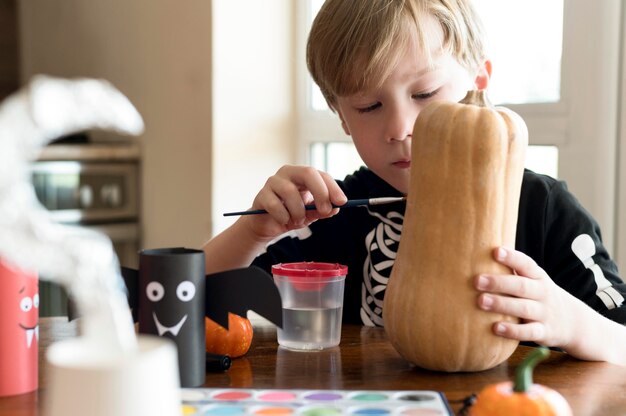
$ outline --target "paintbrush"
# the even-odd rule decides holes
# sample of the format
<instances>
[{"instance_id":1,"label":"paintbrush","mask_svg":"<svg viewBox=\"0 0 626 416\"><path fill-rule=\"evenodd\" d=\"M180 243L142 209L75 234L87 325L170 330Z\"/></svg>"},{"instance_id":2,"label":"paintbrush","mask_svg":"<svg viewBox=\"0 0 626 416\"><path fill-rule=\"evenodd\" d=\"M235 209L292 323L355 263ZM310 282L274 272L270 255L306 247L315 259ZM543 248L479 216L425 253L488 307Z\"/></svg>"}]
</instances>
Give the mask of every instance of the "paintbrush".
<instances>
[{"instance_id":1,"label":"paintbrush","mask_svg":"<svg viewBox=\"0 0 626 416\"><path fill-rule=\"evenodd\" d=\"M402 197L385 197L365 199L360 199L348 200L345 204L341 205L337 205L333 204L333 208L345 208L361 206L379 205L392 203L396 202L400 202L406 200L406 196ZM268 211L261 209L257 210L251 210L234 212L224 213L223 216L234 216L247 215L266 214ZM305 210L313 210L317 208L313 203L309 205L305 205Z\"/></svg>"}]
</instances>

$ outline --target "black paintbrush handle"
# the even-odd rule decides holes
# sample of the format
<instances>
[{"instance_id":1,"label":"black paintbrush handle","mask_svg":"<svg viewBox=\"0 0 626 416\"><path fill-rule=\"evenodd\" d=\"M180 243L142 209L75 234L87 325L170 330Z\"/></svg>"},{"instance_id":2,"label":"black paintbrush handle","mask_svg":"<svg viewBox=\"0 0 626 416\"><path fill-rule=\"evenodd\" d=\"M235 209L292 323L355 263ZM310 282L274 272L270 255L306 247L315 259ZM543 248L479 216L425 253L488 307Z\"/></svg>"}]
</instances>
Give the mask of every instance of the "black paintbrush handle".
<instances>
[{"instance_id":1,"label":"black paintbrush handle","mask_svg":"<svg viewBox=\"0 0 626 416\"><path fill-rule=\"evenodd\" d=\"M398 202L406 199L406 197L382 197L384 198L361 199L348 200L345 204L341 205L337 205L333 204L333 208L346 208L359 206L376 205L390 203L394 202ZM234 216L249 215L266 214L267 210L259 209L257 210L251 210L234 212L224 213L223 216ZM312 210L316 209L315 204L304 205L306 210Z\"/></svg>"}]
</instances>

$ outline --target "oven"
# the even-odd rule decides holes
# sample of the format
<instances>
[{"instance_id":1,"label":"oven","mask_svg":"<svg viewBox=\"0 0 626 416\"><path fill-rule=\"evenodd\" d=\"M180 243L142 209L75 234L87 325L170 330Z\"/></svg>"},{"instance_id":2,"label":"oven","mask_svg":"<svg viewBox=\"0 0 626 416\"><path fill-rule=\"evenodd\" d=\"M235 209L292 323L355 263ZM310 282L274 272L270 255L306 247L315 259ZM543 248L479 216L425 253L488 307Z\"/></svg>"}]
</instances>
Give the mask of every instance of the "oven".
<instances>
[{"instance_id":1,"label":"oven","mask_svg":"<svg viewBox=\"0 0 626 416\"><path fill-rule=\"evenodd\" d=\"M103 163L72 161L40 161L33 164L32 171L32 181L38 198L42 205L50 211L53 218L58 222L76 224L107 223L119 221L132 221L138 218L137 177L138 164L126 162L118 163L107 162Z\"/></svg>"},{"instance_id":2,"label":"oven","mask_svg":"<svg viewBox=\"0 0 626 416\"><path fill-rule=\"evenodd\" d=\"M50 151L44 152L41 158L33 163L31 167L33 187L39 201L49 212L53 220L63 224L77 225L105 234L112 242L115 251L122 266L138 268L138 252L140 248L140 198L139 185L140 181L138 152L112 151L113 147L81 146L67 146L50 146ZM40 283L40 316L66 315L67 310L65 291L44 279ZM62 152L63 148L67 148L68 152ZM72 155L71 161L66 155Z\"/></svg>"}]
</instances>

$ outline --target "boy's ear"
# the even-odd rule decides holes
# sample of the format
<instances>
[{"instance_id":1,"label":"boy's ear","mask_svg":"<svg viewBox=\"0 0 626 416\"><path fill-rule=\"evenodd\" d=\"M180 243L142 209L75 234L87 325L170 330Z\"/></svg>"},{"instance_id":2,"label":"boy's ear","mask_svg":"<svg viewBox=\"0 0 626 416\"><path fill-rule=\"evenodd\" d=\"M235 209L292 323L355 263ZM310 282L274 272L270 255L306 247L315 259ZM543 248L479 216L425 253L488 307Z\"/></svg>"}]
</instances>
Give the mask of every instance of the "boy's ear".
<instances>
[{"instance_id":1,"label":"boy's ear","mask_svg":"<svg viewBox=\"0 0 626 416\"><path fill-rule=\"evenodd\" d=\"M485 60L481 66L479 67L478 72L475 79L475 85L477 89L482 90L486 89L488 87L492 71L492 64L490 60Z\"/></svg>"}]
</instances>

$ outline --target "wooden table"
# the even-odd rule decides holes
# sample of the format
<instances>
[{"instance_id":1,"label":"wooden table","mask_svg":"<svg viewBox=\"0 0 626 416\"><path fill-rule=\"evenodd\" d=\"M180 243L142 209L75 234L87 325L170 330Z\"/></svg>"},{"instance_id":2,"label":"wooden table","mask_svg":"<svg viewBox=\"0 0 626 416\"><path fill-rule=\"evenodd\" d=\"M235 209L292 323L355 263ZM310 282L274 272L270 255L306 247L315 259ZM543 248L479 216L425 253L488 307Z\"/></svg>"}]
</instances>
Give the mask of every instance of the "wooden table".
<instances>
[{"instance_id":1,"label":"wooden table","mask_svg":"<svg viewBox=\"0 0 626 416\"><path fill-rule=\"evenodd\" d=\"M530 349L526 347L519 347L509 360L493 369L484 372L449 374L426 371L412 366L402 359L388 342L383 329L357 326L344 326L341 346L320 352L295 352L278 348L275 327L257 324L252 347L246 356L235 360L230 370L222 373L207 373L205 387L267 388L408 390L438 390L444 392L456 412L461 408L461 400L488 384L512 379L515 369ZM568 400L576 416L593 415L626 415L626 368L598 362L583 362L572 358L565 354L553 352L548 360L540 364L535 373L534 381L557 390ZM43 351L51 342L74 336L77 332L76 322L68 323L65 318L43 318L40 323L40 390L36 392L0 399L0 416L28 416L41 414L41 399L46 389L46 367Z\"/></svg>"}]
</instances>

